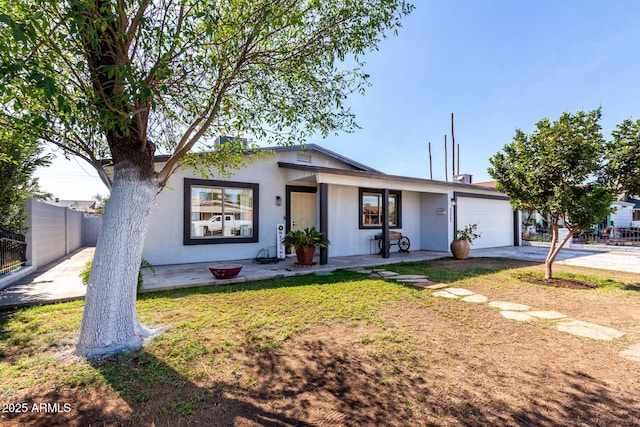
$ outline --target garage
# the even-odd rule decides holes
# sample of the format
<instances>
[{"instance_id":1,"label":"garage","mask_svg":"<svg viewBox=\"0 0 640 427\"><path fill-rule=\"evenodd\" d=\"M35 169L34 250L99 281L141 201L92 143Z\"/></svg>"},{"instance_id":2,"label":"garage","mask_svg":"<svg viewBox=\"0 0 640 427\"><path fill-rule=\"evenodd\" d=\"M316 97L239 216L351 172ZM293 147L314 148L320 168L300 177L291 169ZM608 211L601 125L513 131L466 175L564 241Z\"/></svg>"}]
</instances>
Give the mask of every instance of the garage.
<instances>
[{"instance_id":1,"label":"garage","mask_svg":"<svg viewBox=\"0 0 640 427\"><path fill-rule=\"evenodd\" d=\"M476 249L493 247L510 246L514 246L514 213L508 199L504 196L499 196L465 193L455 192L454 197L456 202L455 209L455 226L461 228L470 224L478 224L477 232L482 236L474 241L472 247Z\"/></svg>"}]
</instances>

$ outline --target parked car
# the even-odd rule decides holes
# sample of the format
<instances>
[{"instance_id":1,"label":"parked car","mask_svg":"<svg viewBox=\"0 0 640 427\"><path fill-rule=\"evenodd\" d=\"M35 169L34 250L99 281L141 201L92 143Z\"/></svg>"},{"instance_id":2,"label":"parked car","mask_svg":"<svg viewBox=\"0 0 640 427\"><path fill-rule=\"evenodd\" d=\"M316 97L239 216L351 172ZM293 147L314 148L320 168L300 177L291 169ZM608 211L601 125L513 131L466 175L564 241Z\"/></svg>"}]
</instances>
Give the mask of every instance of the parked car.
<instances>
[{"instance_id":1,"label":"parked car","mask_svg":"<svg viewBox=\"0 0 640 427\"><path fill-rule=\"evenodd\" d=\"M192 221L195 236L202 236L220 234L225 236L240 235L249 235L254 221L248 220L242 220L236 219L234 215L224 215L224 221L222 215L215 215L206 220Z\"/></svg>"}]
</instances>

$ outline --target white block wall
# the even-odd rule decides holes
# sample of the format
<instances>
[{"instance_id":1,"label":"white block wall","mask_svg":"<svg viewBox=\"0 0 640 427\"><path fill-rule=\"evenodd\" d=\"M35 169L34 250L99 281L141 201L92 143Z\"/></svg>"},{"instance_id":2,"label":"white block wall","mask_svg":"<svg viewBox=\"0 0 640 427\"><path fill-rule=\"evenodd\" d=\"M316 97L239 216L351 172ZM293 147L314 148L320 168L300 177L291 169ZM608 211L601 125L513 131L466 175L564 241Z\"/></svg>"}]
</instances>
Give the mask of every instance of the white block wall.
<instances>
[{"instance_id":1,"label":"white block wall","mask_svg":"<svg viewBox=\"0 0 640 427\"><path fill-rule=\"evenodd\" d=\"M68 254L82 246L82 221L83 213L45 203L34 199L29 199L26 203L27 218L25 225L28 229L26 233L27 253L27 265L39 268Z\"/></svg>"}]
</instances>

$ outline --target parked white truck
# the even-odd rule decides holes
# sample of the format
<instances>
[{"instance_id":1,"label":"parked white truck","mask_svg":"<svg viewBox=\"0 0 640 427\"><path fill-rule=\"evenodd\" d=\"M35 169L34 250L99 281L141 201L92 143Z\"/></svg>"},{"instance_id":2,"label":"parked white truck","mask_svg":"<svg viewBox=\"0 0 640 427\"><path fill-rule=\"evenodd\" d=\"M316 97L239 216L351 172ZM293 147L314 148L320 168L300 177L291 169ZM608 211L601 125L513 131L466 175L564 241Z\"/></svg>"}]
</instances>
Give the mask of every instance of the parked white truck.
<instances>
[{"instance_id":1,"label":"parked white truck","mask_svg":"<svg viewBox=\"0 0 640 427\"><path fill-rule=\"evenodd\" d=\"M211 235L221 234L224 236L243 235L241 236L250 235L253 222L250 220L237 220L234 215L224 215L224 222L222 215L215 215L206 220L192 221L194 229L194 235L202 237L204 236Z\"/></svg>"}]
</instances>

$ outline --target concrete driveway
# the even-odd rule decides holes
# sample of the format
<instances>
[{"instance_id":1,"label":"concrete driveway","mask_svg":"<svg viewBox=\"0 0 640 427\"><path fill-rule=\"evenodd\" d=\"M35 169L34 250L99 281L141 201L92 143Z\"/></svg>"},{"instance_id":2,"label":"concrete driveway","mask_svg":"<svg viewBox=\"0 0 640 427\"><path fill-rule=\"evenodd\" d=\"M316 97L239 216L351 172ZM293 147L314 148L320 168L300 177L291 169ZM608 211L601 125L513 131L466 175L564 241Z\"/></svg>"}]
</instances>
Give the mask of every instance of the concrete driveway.
<instances>
[{"instance_id":1,"label":"concrete driveway","mask_svg":"<svg viewBox=\"0 0 640 427\"><path fill-rule=\"evenodd\" d=\"M640 274L640 252L591 251L568 249L562 249L558 255L556 263L560 264L636 273ZM522 247L507 247L472 250L470 256L479 257L500 257L525 260L535 262L544 262L550 248L544 247L520 246Z\"/></svg>"}]
</instances>

